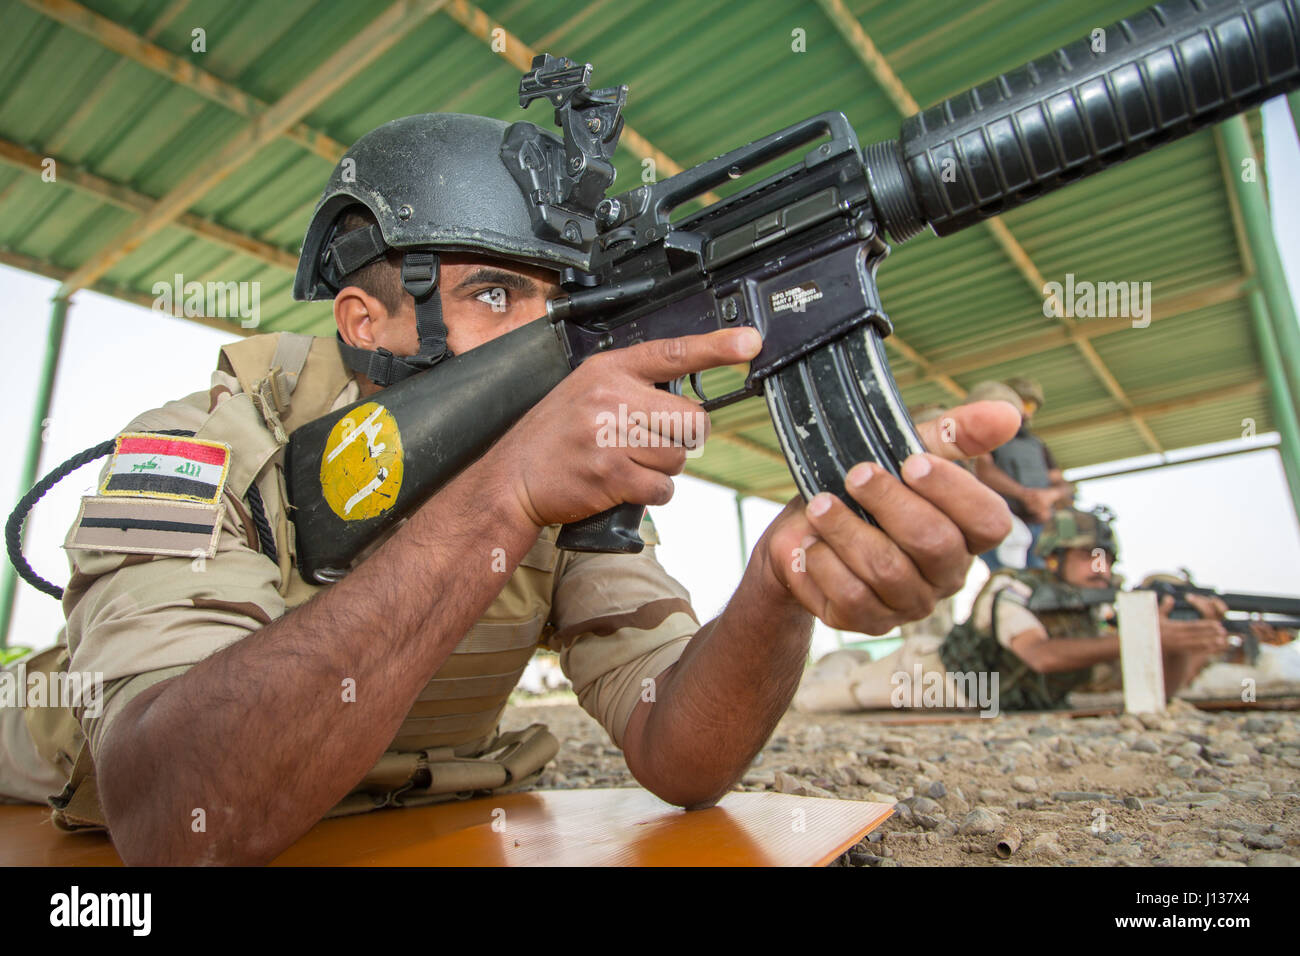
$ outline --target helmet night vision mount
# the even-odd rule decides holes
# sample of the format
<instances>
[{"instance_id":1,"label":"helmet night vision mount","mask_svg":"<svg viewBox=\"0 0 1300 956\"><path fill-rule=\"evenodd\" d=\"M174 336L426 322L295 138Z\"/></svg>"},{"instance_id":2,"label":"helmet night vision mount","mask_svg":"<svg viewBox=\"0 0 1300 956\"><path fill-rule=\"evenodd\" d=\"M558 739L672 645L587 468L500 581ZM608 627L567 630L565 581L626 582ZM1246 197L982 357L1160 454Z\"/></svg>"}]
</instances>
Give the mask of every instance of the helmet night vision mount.
<instances>
[{"instance_id":1,"label":"helmet night vision mount","mask_svg":"<svg viewBox=\"0 0 1300 956\"><path fill-rule=\"evenodd\" d=\"M610 204L604 194L617 175L612 160L623 126L622 110L629 88L625 85L592 91L588 86L593 67L590 63L580 65L567 58L543 53L534 58L531 70L524 74L519 85L519 104L526 109L534 100L546 98L555 108L555 124L563 129L563 146L532 123L520 121L509 127L501 147L501 159L530 202L536 236L589 250L598 232L598 217L609 215Z\"/></svg>"}]
</instances>

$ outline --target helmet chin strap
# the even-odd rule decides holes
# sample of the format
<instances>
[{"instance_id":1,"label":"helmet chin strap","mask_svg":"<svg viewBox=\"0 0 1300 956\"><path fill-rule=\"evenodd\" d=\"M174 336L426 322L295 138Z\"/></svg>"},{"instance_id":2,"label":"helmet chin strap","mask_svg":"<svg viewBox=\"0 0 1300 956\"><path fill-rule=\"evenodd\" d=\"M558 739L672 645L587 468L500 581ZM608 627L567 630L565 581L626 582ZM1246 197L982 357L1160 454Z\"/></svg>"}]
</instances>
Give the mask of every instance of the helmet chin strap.
<instances>
[{"instance_id":1,"label":"helmet chin strap","mask_svg":"<svg viewBox=\"0 0 1300 956\"><path fill-rule=\"evenodd\" d=\"M447 329L444 322L438 290L439 270L439 258L436 253L412 251L404 254L401 273L403 288L414 298L419 342L419 351L411 362L427 369L451 354L447 346Z\"/></svg>"},{"instance_id":2,"label":"helmet chin strap","mask_svg":"<svg viewBox=\"0 0 1300 956\"><path fill-rule=\"evenodd\" d=\"M340 354L348 367L365 375L382 388L432 367L453 354L447 347L447 333L438 292L439 256L431 251L407 251L403 256L401 275L403 288L415 301L419 350L415 356L398 356L386 349L367 350L350 345L338 336ZM388 248L377 225L348 232L328 244L322 256L321 271L337 288L345 276L388 253Z\"/></svg>"}]
</instances>

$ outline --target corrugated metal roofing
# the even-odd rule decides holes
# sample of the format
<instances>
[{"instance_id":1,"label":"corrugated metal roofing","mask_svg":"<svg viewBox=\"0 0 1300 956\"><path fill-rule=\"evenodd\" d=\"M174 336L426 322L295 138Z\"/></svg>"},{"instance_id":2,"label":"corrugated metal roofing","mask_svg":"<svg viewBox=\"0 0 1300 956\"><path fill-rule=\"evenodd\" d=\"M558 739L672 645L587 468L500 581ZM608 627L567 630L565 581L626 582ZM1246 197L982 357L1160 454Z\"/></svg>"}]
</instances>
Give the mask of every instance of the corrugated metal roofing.
<instances>
[{"instance_id":1,"label":"corrugated metal roofing","mask_svg":"<svg viewBox=\"0 0 1300 956\"><path fill-rule=\"evenodd\" d=\"M261 282L262 330L331 331L329 307L291 302L292 265L312 208L341 148L391 118L423 111L457 111L550 124L549 111L517 109L518 72L532 48L594 62L596 83L630 85L626 123L674 162L686 167L827 108L845 111L863 143L896 137L902 116L832 22L839 0L782 0L724 4L688 0L466 1L405 3L406 16L382 33L390 46L274 140L255 150L190 204L182 217L147 236L92 283L94 288L147 304L154 283L171 279ZM1037 423L1066 468L1155 451L1124 403L1137 410L1162 450L1239 436L1248 417L1260 432L1273 427L1241 280L1243 272L1213 134L1207 131L1002 217L1044 279L1150 282L1154 298L1151 326L1080 318L1077 328L1124 394L1115 396L986 226L941 240L925 236L896 249L879 273L882 295L899 333L888 349L907 402L953 402L977 380L1029 374L1042 380L1049 400ZM141 215L287 96L301 97L304 77L393 8L348 0L280 0L274 3L231 3L227 0L3 0L0 39L0 261L62 278L113 246ZM867 33L910 96L923 107L1146 6L1139 0L1057 0L932 0L924 6L879 0L846 0L841 9ZM715 439L688 470L742 490L778 497L793 490L762 401L722 409L714 417ZM641 177L643 161L624 146L618 156L619 188ZM735 384L735 372L718 372L708 380L714 390ZM42 182L40 161L55 158L58 181ZM797 30L804 31L805 53L791 48ZM1258 114L1250 121L1260 156ZM207 49L191 48L199 28Z\"/></svg>"}]
</instances>

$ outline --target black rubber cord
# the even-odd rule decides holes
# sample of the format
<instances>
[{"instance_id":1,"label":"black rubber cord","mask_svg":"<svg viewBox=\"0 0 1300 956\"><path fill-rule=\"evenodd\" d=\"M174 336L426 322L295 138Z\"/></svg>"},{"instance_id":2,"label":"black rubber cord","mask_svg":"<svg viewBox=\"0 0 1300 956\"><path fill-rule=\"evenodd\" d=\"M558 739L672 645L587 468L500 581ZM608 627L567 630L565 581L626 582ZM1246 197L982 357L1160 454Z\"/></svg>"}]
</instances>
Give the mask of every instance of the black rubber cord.
<instances>
[{"instance_id":1,"label":"black rubber cord","mask_svg":"<svg viewBox=\"0 0 1300 956\"><path fill-rule=\"evenodd\" d=\"M21 532L27 516L36 503L56 484L78 468L112 452L116 443L115 437L76 454L51 471L35 484L18 503L7 519L5 530L5 540L9 559L17 572L26 582L38 590L60 600L65 590L38 575L22 554L21 543ZM162 430L153 433L164 435L183 437L191 437L196 433L188 430ZM263 513L262 524L266 520Z\"/></svg>"},{"instance_id":2,"label":"black rubber cord","mask_svg":"<svg viewBox=\"0 0 1300 956\"><path fill-rule=\"evenodd\" d=\"M247 494L247 498L250 508L251 514L257 533L262 552L273 562L278 564L278 555L271 527L265 513L264 503L255 483L250 483Z\"/></svg>"}]
</instances>

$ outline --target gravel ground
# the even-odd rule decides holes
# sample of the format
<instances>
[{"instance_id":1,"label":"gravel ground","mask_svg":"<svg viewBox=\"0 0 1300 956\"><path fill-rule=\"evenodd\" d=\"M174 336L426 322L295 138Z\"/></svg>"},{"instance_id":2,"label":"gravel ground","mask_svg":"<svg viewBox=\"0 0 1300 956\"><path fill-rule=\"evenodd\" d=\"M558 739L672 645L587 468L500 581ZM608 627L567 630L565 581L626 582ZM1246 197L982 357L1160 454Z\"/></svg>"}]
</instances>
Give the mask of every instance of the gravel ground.
<instances>
[{"instance_id":1,"label":"gravel ground","mask_svg":"<svg viewBox=\"0 0 1300 956\"><path fill-rule=\"evenodd\" d=\"M1039 865L1300 866L1300 712L1206 713L1176 700L1165 715L1076 718L1053 714L1004 714L996 718L917 725L887 724L868 715L786 715L738 788L895 804L895 814L834 865ZM560 755L538 784L543 789L636 786L621 757L599 725L567 697L554 702L510 707L503 730L543 721L561 741ZM995 849L1008 826L1017 829L1021 844L1004 861Z\"/></svg>"}]
</instances>

